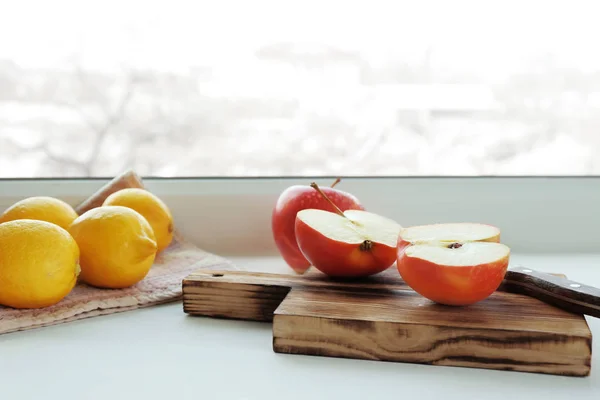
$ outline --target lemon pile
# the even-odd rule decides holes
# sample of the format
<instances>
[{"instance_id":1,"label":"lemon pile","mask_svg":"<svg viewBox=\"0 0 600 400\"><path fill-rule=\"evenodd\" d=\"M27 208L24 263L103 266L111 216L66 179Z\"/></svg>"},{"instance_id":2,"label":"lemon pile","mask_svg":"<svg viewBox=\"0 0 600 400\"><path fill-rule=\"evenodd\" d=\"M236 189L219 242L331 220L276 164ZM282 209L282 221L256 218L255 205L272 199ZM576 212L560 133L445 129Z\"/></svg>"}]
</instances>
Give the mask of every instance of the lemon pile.
<instances>
[{"instance_id":1,"label":"lemon pile","mask_svg":"<svg viewBox=\"0 0 600 400\"><path fill-rule=\"evenodd\" d=\"M130 287L144 279L150 270L158 254L169 246L173 238L173 218L168 208L162 200L144 189L126 188L109 195L102 205L87 211L80 215L67 203L56 198L40 196L23 199L10 207L0 216L0 305L15 308L41 308L53 305L64 299L79 281L98 288L115 289Z\"/></svg>"}]
</instances>

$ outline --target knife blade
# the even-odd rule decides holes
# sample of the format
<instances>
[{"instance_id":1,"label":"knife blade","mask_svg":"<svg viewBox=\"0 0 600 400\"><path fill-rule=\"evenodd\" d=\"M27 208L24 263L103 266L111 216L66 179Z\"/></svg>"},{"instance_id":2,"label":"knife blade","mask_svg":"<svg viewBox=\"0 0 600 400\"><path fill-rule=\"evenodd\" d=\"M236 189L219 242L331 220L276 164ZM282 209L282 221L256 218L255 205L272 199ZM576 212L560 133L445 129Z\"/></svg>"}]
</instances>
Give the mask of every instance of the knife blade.
<instances>
[{"instance_id":1,"label":"knife blade","mask_svg":"<svg viewBox=\"0 0 600 400\"><path fill-rule=\"evenodd\" d=\"M515 266L508 269L501 287L505 290L530 296L570 312L588 315L593 317L600 318L600 288L595 287L571 280L561 276L534 270L534 269L523 266Z\"/></svg>"}]
</instances>

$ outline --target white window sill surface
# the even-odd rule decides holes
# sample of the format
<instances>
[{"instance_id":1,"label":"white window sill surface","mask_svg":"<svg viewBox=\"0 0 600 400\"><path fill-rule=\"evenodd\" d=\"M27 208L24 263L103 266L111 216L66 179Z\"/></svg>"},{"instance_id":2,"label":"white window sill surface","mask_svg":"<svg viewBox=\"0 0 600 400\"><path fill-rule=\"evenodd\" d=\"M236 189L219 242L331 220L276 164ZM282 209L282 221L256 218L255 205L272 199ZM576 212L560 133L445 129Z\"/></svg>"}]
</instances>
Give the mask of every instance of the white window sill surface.
<instances>
[{"instance_id":1,"label":"white window sill surface","mask_svg":"<svg viewBox=\"0 0 600 400\"><path fill-rule=\"evenodd\" d=\"M582 378L477 369L277 354L273 352L271 324L188 316L183 312L181 302L171 304L77 321L66 324L0 336L0 366L1 398L14 400L52 398L59 393L62 400L103 399L255 399L362 399L406 398L465 399L598 399L600 395L600 348L595 335L593 343L592 371L590 377ZM566 273L569 278L600 287L600 254L557 254L551 255L513 254L512 262L543 271ZM239 265L252 270L290 273L277 257L229 257ZM600 333L600 319L586 317L593 335Z\"/></svg>"}]
</instances>

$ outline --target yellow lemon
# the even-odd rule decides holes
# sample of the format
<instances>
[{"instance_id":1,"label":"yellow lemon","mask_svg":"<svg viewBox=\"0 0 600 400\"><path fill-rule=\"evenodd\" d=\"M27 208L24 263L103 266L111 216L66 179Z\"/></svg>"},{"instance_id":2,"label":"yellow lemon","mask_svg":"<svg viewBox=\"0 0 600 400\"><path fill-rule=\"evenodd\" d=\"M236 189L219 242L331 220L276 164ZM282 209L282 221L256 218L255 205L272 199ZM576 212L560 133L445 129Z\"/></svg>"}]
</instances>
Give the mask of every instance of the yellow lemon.
<instances>
[{"instance_id":1,"label":"yellow lemon","mask_svg":"<svg viewBox=\"0 0 600 400\"><path fill-rule=\"evenodd\" d=\"M119 206L101 206L87 211L77 218L68 230L79 246L81 271L80 280L90 285L103 288L123 288L131 286L142 280L147 274L153 264L157 251L156 240L151 226L143 216L130 208Z\"/></svg>"},{"instance_id":2,"label":"yellow lemon","mask_svg":"<svg viewBox=\"0 0 600 400\"><path fill-rule=\"evenodd\" d=\"M78 216L74 209L64 201L51 197L41 196L37 196L24 199L14 204L5 211L0 218L0 223L16 220L23 219L39 220L53 223L67 230L70 225Z\"/></svg>"},{"instance_id":3,"label":"yellow lemon","mask_svg":"<svg viewBox=\"0 0 600 400\"><path fill-rule=\"evenodd\" d=\"M108 196L102 205L114 205L127 207L136 211L146 218L153 229L157 243L159 253L171 243L173 236L173 219L170 211L164 202L156 196L147 190L135 188L128 188L117 191Z\"/></svg>"},{"instance_id":4,"label":"yellow lemon","mask_svg":"<svg viewBox=\"0 0 600 400\"><path fill-rule=\"evenodd\" d=\"M25 219L21 219L0 224L0 304L11 308L39 308L51 306L59 302L68 295L76 284L80 269L78 264L79 250L75 241L67 231L57 225L44 221Z\"/></svg>"}]
</instances>

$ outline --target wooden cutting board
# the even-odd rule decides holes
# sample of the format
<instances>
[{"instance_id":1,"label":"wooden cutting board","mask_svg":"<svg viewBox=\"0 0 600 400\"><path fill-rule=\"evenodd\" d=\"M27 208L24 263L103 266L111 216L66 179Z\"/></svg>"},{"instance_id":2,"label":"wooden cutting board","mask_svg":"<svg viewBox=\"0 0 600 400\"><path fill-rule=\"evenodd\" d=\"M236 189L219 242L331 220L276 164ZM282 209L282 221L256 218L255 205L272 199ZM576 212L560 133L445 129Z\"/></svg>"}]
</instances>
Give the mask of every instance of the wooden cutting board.
<instances>
[{"instance_id":1,"label":"wooden cutting board","mask_svg":"<svg viewBox=\"0 0 600 400\"><path fill-rule=\"evenodd\" d=\"M191 315L257 321L273 321L273 351L282 353L479 368L575 376L586 376L590 374L592 335L583 315L570 313L528 296L509 292L504 286L486 300L469 307L452 307L435 304L419 295L405 285L394 268L370 278L352 282L334 281L317 272L310 272L303 276L235 271L197 271L183 281L183 311Z\"/></svg>"}]
</instances>

